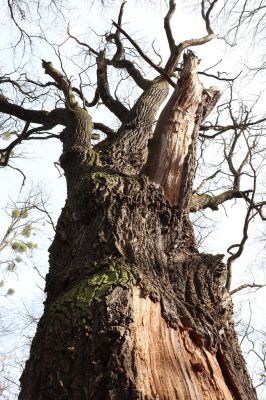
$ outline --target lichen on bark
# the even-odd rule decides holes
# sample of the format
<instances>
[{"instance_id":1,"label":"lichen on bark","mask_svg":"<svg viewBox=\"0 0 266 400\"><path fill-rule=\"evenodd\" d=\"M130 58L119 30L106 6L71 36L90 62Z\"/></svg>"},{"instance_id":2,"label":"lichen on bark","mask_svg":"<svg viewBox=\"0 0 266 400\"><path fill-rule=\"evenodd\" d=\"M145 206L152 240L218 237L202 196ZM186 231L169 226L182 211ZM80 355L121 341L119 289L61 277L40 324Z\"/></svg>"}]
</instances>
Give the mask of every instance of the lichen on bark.
<instances>
[{"instance_id":1,"label":"lichen on bark","mask_svg":"<svg viewBox=\"0 0 266 400\"><path fill-rule=\"evenodd\" d=\"M51 324L52 318L56 317L57 313L69 312L67 311L72 308L74 309L78 308L86 313L92 302L94 302L106 295L116 286L125 287L137 280L133 270L129 267L121 260L115 260L110 258L102 262L101 265L94 265L90 267L92 271L94 270L98 271L77 282L74 286L68 290L51 304L49 306L43 318L46 324Z\"/></svg>"}]
</instances>

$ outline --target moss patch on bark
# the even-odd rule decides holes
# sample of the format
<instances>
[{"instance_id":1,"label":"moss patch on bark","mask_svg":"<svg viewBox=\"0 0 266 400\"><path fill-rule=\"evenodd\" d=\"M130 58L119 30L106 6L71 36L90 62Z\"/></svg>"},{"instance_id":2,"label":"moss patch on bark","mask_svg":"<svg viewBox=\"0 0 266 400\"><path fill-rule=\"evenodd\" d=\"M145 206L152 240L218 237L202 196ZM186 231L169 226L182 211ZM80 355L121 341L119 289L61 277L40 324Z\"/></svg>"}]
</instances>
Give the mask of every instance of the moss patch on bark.
<instances>
[{"instance_id":1,"label":"moss patch on bark","mask_svg":"<svg viewBox=\"0 0 266 400\"><path fill-rule=\"evenodd\" d=\"M131 283L136 282L136 276L131 268L123 263L122 261L113 260L109 260L109 264L92 275L78 282L69 290L57 299L49 308L44 316L46 322L51 319L55 315L64 311L64 309L75 309L84 310L86 313L91 304L105 296L112 290L114 286L126 287Z\"/></svg>"}]
</instances>

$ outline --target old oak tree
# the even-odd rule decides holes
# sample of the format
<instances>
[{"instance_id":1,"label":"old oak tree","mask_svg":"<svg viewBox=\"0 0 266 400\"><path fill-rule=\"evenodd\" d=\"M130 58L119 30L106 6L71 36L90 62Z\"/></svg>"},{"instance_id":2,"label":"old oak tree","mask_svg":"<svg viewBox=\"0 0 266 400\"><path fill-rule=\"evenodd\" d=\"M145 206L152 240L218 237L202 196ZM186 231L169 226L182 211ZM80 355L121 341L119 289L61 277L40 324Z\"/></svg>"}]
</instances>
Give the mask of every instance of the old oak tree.
<instances>
[{"instance_id":1,"label":"old oak tree","mask_svg":"<svg viewBox=\"0 0 266 400\"><path fill-rule=\"evenodd\" d=\"M206 36L176 43L171 27L171 20L176 8L176 0L170 0L164 24L170 55L164 66L156 65L124 29L122 20L125 1L121 5L118 21L113 23L113 30L105 37L107 45L113 49L112 57L103 44L98 51L68 31L68 36L94 58L97 65L97 85L93 101L89 102L80 88L76 87L55 63L43 60L42 67L49 80L45 83L35 82L27 76L27 82L39 88L53 88L62 95L64 106L49 110L29 108L10 100L2 91L0 98L0 113L24 122L24 128L10 144L1 150L1 166L7 166L15 148L29 138L57 137L51 130L58 125L65 127L60 135L63 148L59 161L65 176L67 187L67 199L57 225L55 238L49 250L50 268L46 278L47 299L21 380L20 400L77 399L169 399L230 399L241 400L256 399L234 329L230 295L231 265L227 268L221 261L223 257L198 252L189 213L209 208L214 210L227 200L238 198L247 200L251 209L259 206L254 203L251 191L241 191L239 185L241 170L232 170L235 177L233 186L216 196L198 195L193 192L198 140L200 128L205 135L209 128L204 122L221 97L221 92L215 87L205 88L198 77L199 59L190 49L218 38L212 29L210 17L217 1L202 1L201 10L206 29ZM142 92L130 109L110 92L108 77L111 68L125 71ZM117 131L92 120L89 109L100 101L119 119L120 125ZM126 56L124 43L129 43L141 59L150 65L152 78L147 79L132 58ZM93 145L94 129L104 132L104 139ZM12 83L8 76L0 83ZM228 162L233 166L229 151Z\"/></svg>"}]
</instances>

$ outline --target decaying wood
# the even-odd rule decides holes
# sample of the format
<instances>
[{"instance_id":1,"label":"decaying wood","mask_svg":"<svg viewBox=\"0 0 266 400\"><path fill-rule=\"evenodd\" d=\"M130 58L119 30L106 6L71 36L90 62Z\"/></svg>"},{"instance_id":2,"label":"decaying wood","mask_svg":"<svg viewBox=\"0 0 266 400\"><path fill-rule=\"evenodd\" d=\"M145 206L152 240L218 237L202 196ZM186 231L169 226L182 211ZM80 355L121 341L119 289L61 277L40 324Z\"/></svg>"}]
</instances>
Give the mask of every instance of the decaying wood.
<instances>
[{"instance_id":1,"label":"decaying wood","mask_svg":"<svg viewBox=\"0 0 266 400\"><path fill-rule=\"evenodd\" d=\"M224 381L223 373L215 355L210 350L198 345L194 340L189 329L184 327L180 321L176 329L171 328L162 317L160 304L152 302L151 300L141 297L140 291L134 287L132 295L133 321L131 331L136 367L136 380L139 391L145 393L146 398L155 399L179 400L199 399L210 400L214 399L225 400L235 399Z\"/></svg>"},{"instance_id":2,"label":"decaying wood","mask_svg":"<svg viewBox=\"0 0 266 400\"><path fill-rule=\"evenodd\" d=\"M197 76L198 59L192 52L188 52L184 57L184 66L178 83L170 99L167 103L161 114L149 147L149 155L145 171L148 177L155 183L162 187L165 195L172 205L177 205L187 197L191 187L192 181L188 176L193 168L193 162L195 158L195 144L197 140L199 125L202 118L203 107L201 103L202 99L203 87Z\"/></svg>"}]
</instances>

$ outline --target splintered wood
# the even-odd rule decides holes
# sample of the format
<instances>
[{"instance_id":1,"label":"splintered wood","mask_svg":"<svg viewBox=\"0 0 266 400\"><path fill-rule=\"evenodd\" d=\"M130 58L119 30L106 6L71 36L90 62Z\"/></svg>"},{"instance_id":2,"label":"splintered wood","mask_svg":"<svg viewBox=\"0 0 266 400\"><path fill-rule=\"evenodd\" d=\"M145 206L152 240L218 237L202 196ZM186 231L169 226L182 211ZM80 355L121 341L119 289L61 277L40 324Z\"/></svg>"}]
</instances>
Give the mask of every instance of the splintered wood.
<instances>
[{"instance_id":1,"label":"splintered wood","mask_svg":"<svg viewBox=\"0 0 266 400\"><path fill-rule=\"evenodd\" d=\"M191 52L184 55L184 65L179 82L176 87L171 97L164 108L158 121L150 147L149 155L147 163L147 174L152 181L162 186L164 191L165 197L173 204L178 205L179 201L184 195L183 190L187 185L189 178L190 164L195 155L195 142L197 138L197 126L201 119L197 116L202 97L203 87L197 76L198 58Z\"/></svg>"},{"instance_id":2,"label":"splintered wood","mask_svg":"<svg viewBox=\"0 0 266 400\"><path fill-rule=\"evenodd\" d=\"M223 375L215 356L203 347L198 347L191 339L188 331L181 326L176 330L170 327L161 315L161 307L159 303L154 303L150 299L140 297L140 292L138 288L133 288L132 301L134 320L132 324L132 338L136 369L136 385L139 391L145 396L158 400L187 400L191 399L204 400L234 400L224 381Z\"/></svg>"}]
</instances>

